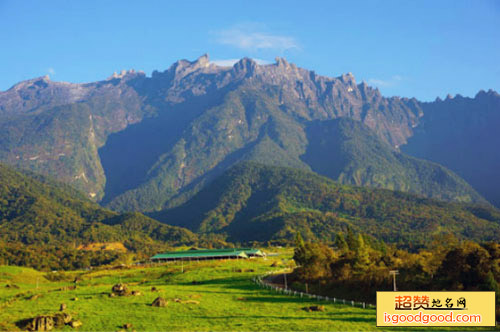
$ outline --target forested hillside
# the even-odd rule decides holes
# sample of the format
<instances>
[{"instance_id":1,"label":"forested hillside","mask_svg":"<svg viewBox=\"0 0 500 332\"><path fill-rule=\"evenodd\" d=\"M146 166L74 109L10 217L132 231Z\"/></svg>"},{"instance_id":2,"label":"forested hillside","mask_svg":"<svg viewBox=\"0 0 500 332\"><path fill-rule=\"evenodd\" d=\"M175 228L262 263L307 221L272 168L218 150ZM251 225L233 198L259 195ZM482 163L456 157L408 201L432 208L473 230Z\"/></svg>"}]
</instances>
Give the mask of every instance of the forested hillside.
<instances>
[{"instance_id":1,"label":"forested hillside","mask_svg":"<svg viewBox=\"0 0 500 332\"><path fill-rule=\"evenodd\" d=\"M333 241L337 232L344 231L349 228L356 232L361 231L388 242L417 247L426 243L435 235L453 234L460 238L480 240L500 240L500 212L486 205L482 206L447 203L397 191L356 187L342 185L312 172L280 167L267 166L248 161L233 167L202 190L191 199L179 207L152 214L154 218L170 224L186 227L196 232L203 233L213 232L227 234L229 241L267 241L271 240L292 241L298 231L307 239L314 240Z\"/></svg>"},{"instance_id":2,"label":"forested hillside","mask_svg":"<svg viewBox=\"0 0 500 332\"><path fill-rule=\"evenodd\" d=\"M73 260L68 259L69 268L78 262L75 256L82 255L76 249L80 244L115 242L123 243L126 249L136 252L148 252L159 246L195 243L198 237L186 229L166 225L138 213L119 214L101 207L67 185L59 184L49 179L20 172L0 164L0 261L17 265L48 266L57 266L57 261L66 255L73 256ZM104 256L95 261L106 261ZM89 256L99 256L98 252Z\"/></svg>"}]
</instances>

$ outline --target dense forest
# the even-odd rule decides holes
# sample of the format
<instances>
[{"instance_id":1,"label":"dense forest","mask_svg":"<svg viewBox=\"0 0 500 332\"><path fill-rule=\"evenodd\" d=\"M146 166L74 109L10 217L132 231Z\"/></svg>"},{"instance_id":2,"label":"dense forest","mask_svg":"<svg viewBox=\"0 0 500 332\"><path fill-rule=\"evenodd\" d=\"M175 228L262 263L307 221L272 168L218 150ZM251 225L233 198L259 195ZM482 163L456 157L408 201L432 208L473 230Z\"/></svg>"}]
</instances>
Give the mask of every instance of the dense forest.
<instances>
[{"instance_id":1,"label":"dense forest","mask_svg":"<svg viewBox=\"0 0 500 332\"><path fill-rule=\"evenodd\" d=\"M375 303L376 291L393 290L393 279L388 271L397 270L397 290L419 290L440 291L444 290L485 291L496 291L497 305L500 303L500 244L491 242L478 243L471 241L461 241L452 236L435 237L427 248L412 252L401 249L362 233L356 234L349 229L346 233L338 233L332 247L323 243L305 242L299 233L296 238L296 245L294 259L298 267L294 270L290 277L292 287L303 291L306 287L314 293L325 294L330 296L371 302ZM500 315L500 311L497 306L497 316Z\"/></svg>"},{"instance_id":2,"label":"dense forest","mask_svg":"<svg viewBox=\"0 0 500 332\"><path fill-rule=\"evenodd\" d=\"M233 167L215 180L186 203L176 208L149 215L154 218L173 225L182 226L200 234L213 233L226 234L229 241L269 241L283 243L293 243L296 232L301 232L306 240L333 242L336 234L349 228L366 233L390 243L397 243L402 246L417 247L426 245L431 236L442 234L455 234L458 238L496 241L500 239L500 211L488 205L473 205L443 202L402 192L342 185L327 178L308 171L264 165L253 162L244 162Z\"/></svg>"},{"instance_id":3,"label":"dense forest","mask_svg":"<svg viewBox=\"0 0 500 332\"><path fill-rule=\"evenodd\" d=\"M163 224L139 213L120 214L103 208L87 199L81 194L67 185L60 184L50 179L29 173L24 173L0 164L0 264L25 265L45 269L63 269L79 268L111 262L124 255L116 252L96 252L77 250L78 245L92 243L117 242L123 243L126 250L141 257L158 249L181 244L195 244L199 238L188 230Z\"/></svg>"}]
</instances>

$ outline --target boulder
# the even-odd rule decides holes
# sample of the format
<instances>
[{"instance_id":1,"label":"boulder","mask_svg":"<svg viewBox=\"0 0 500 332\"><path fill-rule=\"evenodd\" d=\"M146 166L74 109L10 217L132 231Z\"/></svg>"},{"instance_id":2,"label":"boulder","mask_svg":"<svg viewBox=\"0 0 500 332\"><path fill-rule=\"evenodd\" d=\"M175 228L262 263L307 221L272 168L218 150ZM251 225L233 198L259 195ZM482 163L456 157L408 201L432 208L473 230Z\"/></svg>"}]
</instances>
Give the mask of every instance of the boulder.
<instances>
[{"instance_id":1,"label":"boulder","mask_svg":"<svg viewBox=\"0 0 500 332\"><path fill-rule=\"evenodd\" d=\"M27 330L32 331L49 331L53 329L55 325L54 318L50 316L41 315L34 318L31 321L26 328Z\"/></svg>"},{"instance_id":2,"label":"boulder","mask_svg":"<svg viewBox=\"0 0 500 332\"><path fill-rule=\"evenodd\" d=\"M128 329L132 328L132 324L128 323L124 324L123 327L124 329Z\"/></svg>"},{"instance_id":3,"label":"boulder","mask_svg":"<svg viewBox=\"0 0 500 332\"><path fill-rule=\"evenodd\" d=\"M65 303L62 303L60 306L60 311L62 311L66 310L67 306Z\"/></svg>"},{"instance_id":4,"label":"boulder","mask_svg":"<svg viewBox=\"0 0 500 332\"><path fill-rule=\"evenodd\" d=\"M60 312L62 313L57 313L53 316L54 322L54 326L57 327L61 327L65 325L65 324L69 324L72 320L72 316L70 314Z\"/></svg>"},{"instance_id":5,"label":"boulder","mask_svg":"<svg viewBox=\"0 0 500 332\"><path fill-rule=\"evenodd\" d=\"M139 291L134 290L134 291L131 292L131 295L134 296L140 296L143 294Z\"/></svg>"},{"instance_id":6,"label":"boulder","mask_svg":"<svg viewBox=\"0 0 500 332\"><path fill-rule=\"evenodd\" d=\"M115 285L112 288L112 293L119 296L125 296L130 295L130 292L128 288L125 284L120 283Z\"/></svg>"},{"instance_id":7,"label":"boulder","mask_svg":"<svg viewBox=\"0 0 500 332\"><path fill-rule=\"evenodd\" d=\"M152 302L152 306L155 307L164 307L166 306L168 302L163 298L162 297L158 297Z\"/></svg>"}]
</instances>

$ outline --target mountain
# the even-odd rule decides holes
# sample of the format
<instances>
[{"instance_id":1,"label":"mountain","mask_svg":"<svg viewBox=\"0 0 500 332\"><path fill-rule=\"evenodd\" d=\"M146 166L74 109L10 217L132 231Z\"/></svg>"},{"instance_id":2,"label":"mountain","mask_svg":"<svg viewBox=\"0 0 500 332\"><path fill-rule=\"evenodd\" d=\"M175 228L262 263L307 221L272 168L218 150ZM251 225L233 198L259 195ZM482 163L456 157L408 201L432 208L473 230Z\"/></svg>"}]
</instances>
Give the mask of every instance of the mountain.
<instances>
[{"instance_id":1,"label":"mountain","mask_svg":"<svg viewBox=\"0 0 500 332\"><path fill-rule=\"evenodd\" d=\"M60 184L48 178L19 172L0 163L0 242L11 243L21 243L25 245L74 245L101 242L129 241L149 245L156 241L173 244L190 243L196 241L197 237L188 230L163 224L139 213L120 214L104 209L67 185Z\"/></svg>"},{"instance_id":2,"label":"mountain","mask_svg":"<svg viewBox=\"0 0 500 332\"><path fill-rule=\"evenodd\" d=\"M0 160L8 164L52 176L66 182L87 193L90 198L98 199L102 198L102 189L106 180L103 168L99 159L98 150L105 142L110 133L122 130L132 123L140 121L146 111L142 106L136 92L125 83L129 80L142 74L128 72L117 78L111 78L106 81L86 84L74 84L62 82L51 82L47 76L19 83L7 91L0 93Z\"/></svg>"},{"instance_id":3,"label":"mountain","mask_svg":"<svg viewBox=\"0 0 500 332\"><path fill-rule=\"evenodd\" d=\"M175 208L153 213L152 217L170 224L185 227L201 234L212 232L226 234L231 241L248 241L293 240L297 231L310 241L333 241L337 232L349 229L366 233L388 242L420 245L432 240L435 235L452 234L460 238L498 241L500 237L500 212L492 207L443 202L396 191L349 186L343 185L309 171L257 164L253 162L245 162L232 167L185 203Z\"/></svg>"},{"instance_id":4,"label":"mountain","mask_svg":"<svg viewBox=\"0 0 500 332\"><path fill-rule=\"evenodd\" d=\"M358 84L351 73L335 78L324 77L278 58L274 64L260 65L246 57L231 67L216 66L205 55L194 61L180 60L163 72L154 71L150 78L141 72L125 71L100 82L81 84L53 82L46 77L22 82L0 94L0 161L58 178L87 193L89 198L117 211L156 211L181 204L230 167L241 161L250 160L271 165L318 171L344 183L398 189L441 199L484 203L484 199L455 174L440 166L402 155L399 149L407 143L426 118L425 104L413 99L395 97L387 98L363 82ZM366 146L339 141L348 137L333 131L335 119L352 119L364 125L354 131L360 134L359 142L374 141ZM337 145L325 146L314 134L315 126L326 127L326 141ZM333 156L340 149L348 149L340 156Z\"/></svg>"},{"instance_id":5,"label":"mountain","mask_svg":"<svg viewBox=\"0 0 500 332\"><path fill-rule=\"evenodd\" d=\"M500 208L500 155L498 151L500 146L500 136L498 130L500 126L500 94L491 90L487 92L481 91L473 98L468 98L458 95L453 98L449 96L444 100L437 100L432 103L423 103L422 107L426 115L419 126L415 128L415 134L408 140L408 144L402 147L403 151L416 157L434 161L451 169L473 186L478 192L496 206Z\"/></svg>"}]
</instances>

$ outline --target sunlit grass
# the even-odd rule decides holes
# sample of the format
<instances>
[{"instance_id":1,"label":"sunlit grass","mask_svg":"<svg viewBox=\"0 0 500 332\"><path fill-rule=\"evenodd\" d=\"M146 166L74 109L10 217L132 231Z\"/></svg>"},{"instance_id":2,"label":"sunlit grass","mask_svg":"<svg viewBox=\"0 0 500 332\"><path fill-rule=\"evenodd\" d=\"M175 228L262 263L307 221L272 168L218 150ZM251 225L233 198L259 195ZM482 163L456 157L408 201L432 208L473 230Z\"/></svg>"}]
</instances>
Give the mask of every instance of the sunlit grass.
<instances>
[{"instance_id":1,"label":"sunlit grass","mask_svg":"<svg viewBox=\"0 0 500 332\"><path fill-rule=\"evenodd\" d=\"M9 267L0 267L0 328L7 330L17 330L15 323L21 319L57 312L61 303L67 303L67 311L83 322L82 330L116 331L122 328L123 324L130 323L136 331L179 330L216 331L239 330L304 330L325 331L352 330L356 331L379 330L375 326L375 310L354 307L279 294L259 287L252 282L252 277L280 267L270 267L275 260L281 262L281 258L276 258L229 261L215 261L167 264L159 266L135 267L114 270L82 271L59 273L43 273L28 269ZM119 282L127 283L130 289L140 291L142 296L108 297L112 286ZM169 303L164 309L149 306L158 295L164 297ZM301 308L319 304L325 305L325 312L306 312ZM73 280L77 275L80 279L75 290L64 290L74 285ZM177 303L175 299L200 301L198 303ZM28 298L35 294L41 294L35 301ZM19 288L6 288L7 284L16 284ZM59 281L47 281L46 274L52 279L63 279ZM156 287L159 292L152 292L151 287Z\"/></svg>"}]
</instances>

